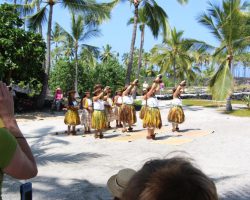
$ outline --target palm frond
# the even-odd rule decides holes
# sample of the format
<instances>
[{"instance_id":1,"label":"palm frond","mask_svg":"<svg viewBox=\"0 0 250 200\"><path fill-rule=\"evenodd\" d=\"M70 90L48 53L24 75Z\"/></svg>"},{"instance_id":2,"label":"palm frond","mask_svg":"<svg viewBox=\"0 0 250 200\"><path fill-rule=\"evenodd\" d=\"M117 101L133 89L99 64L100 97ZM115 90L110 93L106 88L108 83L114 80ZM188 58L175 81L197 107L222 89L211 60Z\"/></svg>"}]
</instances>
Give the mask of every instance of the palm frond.
<instances>
[{"instance_id":1,"label":"palm frond","mask_svg":"<svg viewBox=\"0 0 250 200\"><path fill-rule=\"evenodd\" d=\"M28 25L29 29L31 29L35 31L36 31L39 26L40 25L41 25L46 22L47 22L47 11L48 13L47 5L45 6L38 12L30 17L28 17Z\"/></svg>"},{"instance_id":2,"label":"palm frond","mask_svg":"<svg viewBox=\"0 0 250 200\"><path fill-rule=\"evenodd\" d=\"M212 17L206 14L207 13L204 13L200 14L197 18L198 22L208 28L213 35L214 35L216 39L221 41L222 39L223 41L223 38L213 21Z\"/></svg>"},{"instance_id":3,"label":"palm frond","mask_svg":"<svg viewBox=\"0 0 250 200\"><path fill-rule=\"evenodd\" d=\"M30 3L24 4L17 4L16 6L17 10L21 15L22 16L26 16L30 15L34 13L34 10L36 3L40 1L41 0L34 0Z\"/></svg>"},{"instance_id":4,"label":"palm frond","mask_svg":"<svg viewBox=\"0 0 250 200\"><path fill-rule=\"evenodd\" d=\"M94 37L98 37L101 36L101 32L100 29L96 28L92 29L90 29L86 31L80 39L82 41L84 41L90 39Z\"/></svg>"},{"instance_id":5,"label":"palm frond","mask_svg":"<svg viewBox=\"0 0 250 200\"><path fill-rule=\"evenodd\" d=\"M232 75L230 71L229 64L227 60L225 60L220 66L218 70L215 74L210 81L209 86L214 100L222 101L225 100L228 96L232 94L233 90L233 79Z\"/></svg>"},{"instance_id":6,"label":"palm frond","mask_svg":"<svg viewBox=\"0 0 250 200\"><path fill-rule=\"evenodd\" d=\"M184 4L188 3L188 0L177 0L180 4Z\"/></svg>"}]
</instances>

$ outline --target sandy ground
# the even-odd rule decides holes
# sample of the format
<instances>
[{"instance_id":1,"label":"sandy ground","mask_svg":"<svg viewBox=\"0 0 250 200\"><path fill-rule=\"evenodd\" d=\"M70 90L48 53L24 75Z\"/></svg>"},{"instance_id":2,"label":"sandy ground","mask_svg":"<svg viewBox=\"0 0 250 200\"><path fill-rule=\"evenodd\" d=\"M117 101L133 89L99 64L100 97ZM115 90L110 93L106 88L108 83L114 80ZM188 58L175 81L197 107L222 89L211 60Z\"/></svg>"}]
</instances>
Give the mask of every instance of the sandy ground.
<instances>
[{"instance_id":1,"label":"sandy ground","mask_svg":"<svg viewBox=\"0 0 250 200\"><path fill-rule=\"evenodd\" d=\"M121 169L126 167L138 169L143 165L146 160L157 158L163 158L173 151L185 151L189 157L193 158L199 167L207 174L214 179L220 196L222 200L250 200L250 118L242 118L225 115L213 108L193 107L184 107L186 116L186 120L184 124L179 127L182 129L181 136L171 133L170 129L171 127L167 120L167 114L170 108L164 105L169 103L161 100L161 112L163 120L163 131L159 131L158 137L158 141L147 141L143 135L142 123L140 119L134 128L136 132L130 138L126 136L122 135L121 131L113 129L106 132L104 140L94 139L92 134L82 137L80 132L78 136L67 136L63 134L66 128L63 122L63 116L49 117L51 116L41 114L40 116L24 115L18 118L21 129L28 139L38 163L39 173L37 177L31 180L33 185L33 199L38 200L107 200L112 199L106 187L106 183L109 177L117 172ZM5 175L3 194L3 200L15 200L19 199L19 185L25 181L18 181ZM175 140L185 139L185 142L169 143L165 141ZM59 135L54 134L59 131Z\"/></svg>"}]
</instances>

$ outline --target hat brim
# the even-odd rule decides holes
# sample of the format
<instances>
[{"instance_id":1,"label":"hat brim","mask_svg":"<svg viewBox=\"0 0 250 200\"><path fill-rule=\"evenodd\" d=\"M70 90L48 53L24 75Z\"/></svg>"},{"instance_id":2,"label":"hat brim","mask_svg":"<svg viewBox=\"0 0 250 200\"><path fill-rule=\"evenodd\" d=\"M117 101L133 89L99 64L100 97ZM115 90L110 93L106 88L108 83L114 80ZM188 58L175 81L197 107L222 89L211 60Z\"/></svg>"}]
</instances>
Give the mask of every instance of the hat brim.
<instances>
[{"instance_id":1,"label":"hat brim","mask_svg":"<svg viewBox=\"0 0 250 200\"><path fill-rule=\"evenodd\" d=\"M113 197L122 198L122 196L124 189L118 186L117 187L116 180L117 174L112 176L111 176L108 181L107 183L108 189L109 189L113 196Z\"/></svg>"}]
</instances>

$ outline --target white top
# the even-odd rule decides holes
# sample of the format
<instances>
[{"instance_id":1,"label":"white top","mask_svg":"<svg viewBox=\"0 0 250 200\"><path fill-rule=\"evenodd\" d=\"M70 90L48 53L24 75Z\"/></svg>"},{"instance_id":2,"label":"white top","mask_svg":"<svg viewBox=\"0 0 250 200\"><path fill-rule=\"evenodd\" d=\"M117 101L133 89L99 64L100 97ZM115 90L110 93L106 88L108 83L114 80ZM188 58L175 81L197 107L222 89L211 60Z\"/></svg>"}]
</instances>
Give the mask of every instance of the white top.
<instances>
[{"instance_id":1,"label":"white top","mask_svg":"<svg viewBox=\"0 0 250 200\"><path fill-rule=\"evenodd\" d=\"M94 110L99 110L104 111L104 103L106 103L102 100L98 99L97 101L94 101L93 105L94 103Z\"/></svg>"},{"instance_id":2,"label":"white top","mask_svg":"<svg viewBox=\"0 0 250 200\"><path fill-rule=\"evenodd\" d=\"M107 102L106 100L105 104L111 106L112 108L113 104L113 100L111 98L107 98Z\"/></svg>"},{"instance_id":3,"label":"white top","mask_svg":"<svg viewBox=\"0 0 250 200\"><path fill-rule=\"evenodd\" d=\"M156 97L151 97L147 99L147 105L152 108L154 108L158 107L158 101Z\"/></svg>"},{"instance_id":4,"label":"white top","mask_svg":"<svg viewBox=\"0 0 250 200\"><path fill-rule=\"evenodd\" d=\"M123 103L125 104L132 105L134 102L134 100L132 96L123 96Z\"/></svg>"},{"instance_id":5,"label":"white top","mask_svg":"<svg viewBox=\"0 0 250 200\"><path fill-rule=\"evenodd\" d=\"M177 106L182 106L182 100L178 98L174 98L171 103L172 105Z\"/></svg>"},{"instance_id":6,"label":"white top","mask_svg":"<svg viewBox=\"0 0 250 200\"><path fill-rule=\"evenodd\" d=\"M87 99L88 103L88 107L92 107L92 100L91 99Z\"/></svg>"},{"instance_id":7,"label":"white top","mask_svg":"<svg viewBox=\"0 0 250 200\"><path fill-rule=\"evenodd\" d=\"M123 100L122 96L119 96L117 99L117 103L120 104L124 103L123 102Z\"/></svg>"},{"instance_id":8,"label":"white top","mask_svg":"<svg viewBox=\"0 0 250 200\"><path fill-rule=\"evenodd\" d=\"M146 100L143 100L142 102L142 106L145 106L146 104Z\"/></svg>"}]
</instances>

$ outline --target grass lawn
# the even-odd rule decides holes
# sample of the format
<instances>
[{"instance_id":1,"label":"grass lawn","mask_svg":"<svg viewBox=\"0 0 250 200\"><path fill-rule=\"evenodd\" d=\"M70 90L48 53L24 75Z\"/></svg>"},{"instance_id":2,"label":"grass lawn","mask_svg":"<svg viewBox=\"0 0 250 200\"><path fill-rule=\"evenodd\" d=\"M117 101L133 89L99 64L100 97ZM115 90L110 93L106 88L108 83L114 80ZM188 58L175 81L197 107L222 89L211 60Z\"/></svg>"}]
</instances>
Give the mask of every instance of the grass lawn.
<instances>
[{"instance_id":1,"label":"grass lawn","mask_svg":"<svg viewBox=\"0 0 250 200\"><path fill-rule=\"evenodd\" d=\"M237 110L234 110L230 112L225 112L225 114L229 114L234 116L243 117L250 117L250 109L241 109Z\"/></svg>"},{"instance_id":2,"label":"grass lawn","mask_svg":"<svg viewBox=\"0 0 250 200\"><path fill-rule=\"evenodd\" d=\"M210 100L194 99L183 99L183 105L190 106L195 106L212 107L220 107L225 105L227 103L225 102L218 102ZM245 102L243 101L238 100L234 100L233 99L232 104L245 104Z\"/></svg>"},{"instance_id":3,"label":"grass lawn","mask_svg":"<svg viewBox=\"0 0 250 200\"><path fill-rule=\"evenodd\" d=\"M183 105L190 106L196 106L211 107L218 107L223 106L224 103L220 102L217 102L209 100L193 99L183 99L183 102L182 100Z\"/></svg>"},{"instance_id":4,"label":"grass lawn","mask_svg":"<svg viewBox=\"0 0 250 200\"><path fill-rule=\"evenodd\" d=\"M192 99L183 99L183 105L190 106L195 106L212 107L220 107L225 106L225 103L227 102L218 102L210 100ZM241 108L243 109L234 110L231 112L224 112L224 114L227 114L235 116L244 117L250 117L250 109L245 108ZM245 102L237 100L233 100L232 103L233 104L245 104Z\"/></svg>"}]
</instances>

